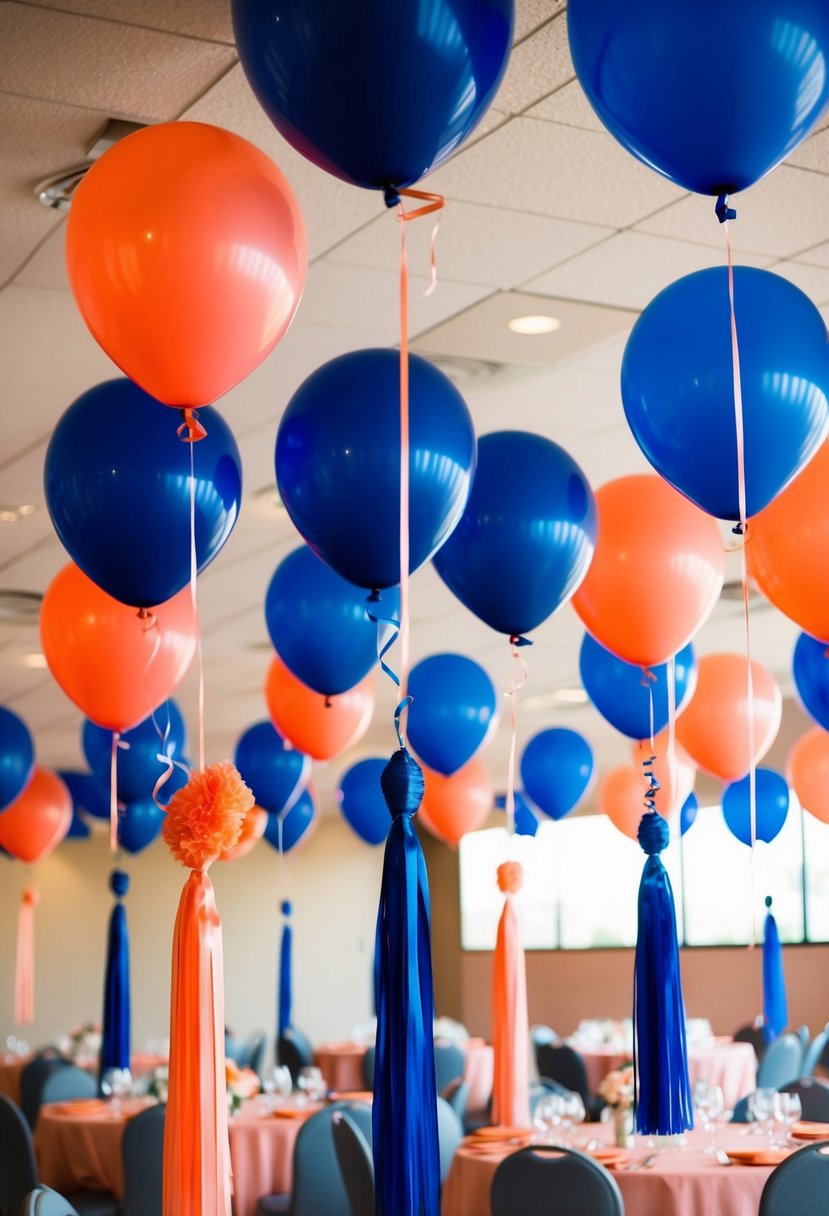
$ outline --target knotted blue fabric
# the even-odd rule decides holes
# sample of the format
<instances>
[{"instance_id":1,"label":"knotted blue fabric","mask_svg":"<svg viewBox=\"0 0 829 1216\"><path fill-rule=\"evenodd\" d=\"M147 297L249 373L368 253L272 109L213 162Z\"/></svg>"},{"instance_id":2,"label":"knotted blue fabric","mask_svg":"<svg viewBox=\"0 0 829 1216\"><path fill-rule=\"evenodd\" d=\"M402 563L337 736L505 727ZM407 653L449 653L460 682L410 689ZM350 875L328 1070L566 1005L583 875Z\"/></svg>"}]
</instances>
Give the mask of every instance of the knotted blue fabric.
<instances>
[{"instance_id":1,"label":"knotted blue fabric","mask_svg":"<svg viewBox=\"0 0 829 1216\"><path fill-rule=\"evenodd\" d=\"M764 1020L763 1033L765 1042L769 1043L779 1036L788 1024L788 1010L781 942L775 918L771 911L772 897L766 897L765 904L768 911L765 919L762 957L763 977L763 1008Z\"/></svg>"},{"instance_id":2,"label":"knotted blue fabric","mask_svg":"<svg viewBox=\"0 0 829 1216\"><path fill-rule=\"evenodd\" d=\"M292 928L290 920L292 909L290 901L286 900L281 903L281 911L286 920L283 925L280 948L278 994L277 1002L278 1012L278 1035L280 1039L291 1024L292 1004Z\"/></svg>"},{"instance_id":3,"label":"knotted blue fabric","mask_svg":"<svg viewBox=\"0 0 829 1216\"><path fill-rule=\"evenodd\" d=\"M633 1019L634 1025L634 1058L636 1082L636 1127L640 1133L648 1135L676 1135L693 1128L693 1114L688 1070L684 1003L681 982L674 899L669 878L659 854L670 842L669 826L657 812L647 812L642 818L638 831L639 844L648 855L640 884L638 900L638 931L635 962Z\"/></svg>"},{"instance_id":4,"label":"knotted blue fabric","mask_svg":"<svg viewBox=\"0 0 829 1216\"><path fill-rule=\"evenodd\" d=\"M412 820L423 798L424 778L420 767L404 747L394 753L381 776L381 787L393 820L386 843L375 946L375 993L377 1021L373 1114L373 1141L377 1216L439 1216L439 1156L433 1034L434 1001L431 963L429 894L425 863Z\"/></svg>"},{"instance_id":5,"label":"knotted blue fabric","mask_svg":"<svg viewBox=\"0 0 829 1216\"><path fill-rule=\"evenodd\" d=\"M128 891L130 877L124 871L117 869L112 871L109 882L110 888L116 899L110 918L106 959L100 1064L100 1075L113 1068L130 1069L131 1014L129 946L126 911L121 901Z\"/></svg>"}]
</instances>

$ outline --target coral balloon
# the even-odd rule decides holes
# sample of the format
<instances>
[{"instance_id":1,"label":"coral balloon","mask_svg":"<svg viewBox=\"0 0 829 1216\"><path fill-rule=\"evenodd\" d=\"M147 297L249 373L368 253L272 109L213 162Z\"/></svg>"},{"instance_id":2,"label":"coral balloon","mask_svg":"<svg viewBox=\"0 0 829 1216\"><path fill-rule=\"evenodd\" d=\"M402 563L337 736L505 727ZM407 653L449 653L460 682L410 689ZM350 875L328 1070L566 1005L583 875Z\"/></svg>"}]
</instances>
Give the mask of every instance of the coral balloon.
<instances>
[{"instance_id":1,"label":"coral balloon","mask_svg":"<svg viewBox=\"0 0 829 1216\"><path fill-rule=\"evenodd\" d=\"M829 442L825 442L799 476L767 507L752 520L748 531L746 552L749 570L763 594L778 608L814 638L829 644L829 500L826 489L829 479Z\"/></svg>"},{"instance_id":2,"label":"coral balloon","mask_svg":"<svg viewBox=\"0 0 829 1216\"><path fill-rule=\"evenodd\" d=\"M643 762L654 756L656 760L647 771L652 772L661 787L654 797L657 812L670 822L677 808L682 806L693 790L696 774L696 767L683 746L675 742L673 767L669 762L668 730L655 736L652 747L649 739L636 743L631 750L634 766L641 775L644 783L646 779Z\"/></svg>"},{"instance_id":3,"label":"coral balloon","mask_svg":"<svg viewBox=\"0 0 829 1216\"><path fill-rule=\"evenodd\" d=\"M618 830L635 841L640 822L647 809L645 803L647 785L642 770L626 765L615 767L604 779L599 790L599 808L611 821Z\"/></svg>"},{"instance_id":4,"label":"coral balloon","mask_svg":"<svg viewBox=\"0 0 829 1216\"><path fill-rule=\"evenodd\" d=\"M37 767L29 782L17 799L0 814L0 846L14 857L29 865L46 858L67 834L72 823L73 813L72 798L65 784L51 771Z\"/></svg>"},{"instance_id":5,"label":"coral balloon","mask_svg":"<svg viewBox=\"0 0 829 1216\"><path fill-rule=\"evenodd\" d=\"M247 813L243 821L240 835L235 845L222 851L219 858L220 861L236 861L248 854L264 835L268 822L268 813L261 807L254 805Z\"/></svg>"},{"instance_id":6,"label":"coral balloon","mask_svg":"<svg viewBox=\"0 0 829 1216\"><path fill-rule=\"evenodd\" d=\"M488 768L481 758L473 758L466 766L450 776L444 776L424 766L425 790L422 804L418 816L425 827L442 841L455 848L463 836L482 827L494 805L494 790Z\"/></svg>"},{"instance_id":7,"label":"coral balloon","mask_svg":"<svg viewBox=\"0 0 829 1216\"><path fill-rule=\"evenodd\" d=\"M300 300L307 267L307 244L304 222L291 187L279 169L252 143L228 131L202 123L178 122L148 126L115 144L88 172L74 195L66 231L66 261L70 285L81 313L92 334L114 362L152 396L170 406L195 407L213 402L251 372L270 352L288 328Z\"/></svg>"},{"instance_id":8,"label":"coral balloon","mask_svg":"<svg viewBox=\"0 0 829 1216\"><path fill-rule=\"evenodd\" d=\"M794 745L788 755L786 770L788 780L803 808L823 822L829 824L829 733L819 727L815 727L802 736Z\"/></svg>"},{"instance_id":9,"label":"coral balloon","mask_svg":"<svg viewBox=\"0 0 829 1216\"><path fill-rule=\"evenodd\" d=\"M755 756L750 755L748 732L747 661L744 655L723 653L706 656L700 660L697 688L687 708L677 722L677 738L697 765L710 774L728 782L738 781L748 773L752 763L757 764L769 749L779 729L782 711L782 699L779 687L765 667L756 660L752 660Z\"/></svg>"},{"instance_id":10,"label":"coral balloon","mask_svg":"<svg viewBox=\"0 0 829 1216\"><path fill-rule=\"evenodd\" d=\"M328 699L314 692L295 677L276 655L271 663L266 682L265 693L268 710L278 732L299 751L318 760L330 759L342 753L364 735L370 723L375 703L374 676L370 674L348 691Z\"/></svg>"},{"instance_id":11,"label":"coral balloon","mask_svg":"<svg viewBox=\"0 0 829 1216\"><path fill-rule=\"evenodd\" d=\"M587 575L573 598L573 606L591 634L610 652L630 663L648 667L663 663L684 648L713 610L723 585L725 558L717 524L656 475L642 474L619 478L600 488L595 494L598 511L598 543Z\"/></svg>"},{"instance_id":12,"label":"coral balloon","mask_svg":"<svg viewBox=\"0 0 829 1216\"><path fill-rule=\"evenodd\" d=\"M171 695L186 673L196 649L197 624L188 587L167 602L152 609L154 624L139 617L135 610L111 598L75 566L69 564L52 580L41 605L40 628L43 650L51 672L69 698L97 725L120 733L136 726Z\"/></svg>"}]
</instances>

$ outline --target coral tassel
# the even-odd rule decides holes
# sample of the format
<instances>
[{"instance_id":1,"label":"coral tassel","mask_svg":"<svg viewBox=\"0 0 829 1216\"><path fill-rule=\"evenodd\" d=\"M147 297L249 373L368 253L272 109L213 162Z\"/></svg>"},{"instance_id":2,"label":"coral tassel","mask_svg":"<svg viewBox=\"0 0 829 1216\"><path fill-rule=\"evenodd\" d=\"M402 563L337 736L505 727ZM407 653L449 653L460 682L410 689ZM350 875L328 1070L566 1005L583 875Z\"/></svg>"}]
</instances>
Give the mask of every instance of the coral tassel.
<instances>
[{"instance_id":1,"label":"coral tassel","mask_svg":"<svg viewBox=\"0 0 829 1216\"><path fill-rule=\"evenodd\" d=\"M34 1020L34 910L40 899L39 891L33 887L26 887L23 892L19 913L15 978L15 1023L20 1026L30 1025Z\"/></svg>"}]
</instances>

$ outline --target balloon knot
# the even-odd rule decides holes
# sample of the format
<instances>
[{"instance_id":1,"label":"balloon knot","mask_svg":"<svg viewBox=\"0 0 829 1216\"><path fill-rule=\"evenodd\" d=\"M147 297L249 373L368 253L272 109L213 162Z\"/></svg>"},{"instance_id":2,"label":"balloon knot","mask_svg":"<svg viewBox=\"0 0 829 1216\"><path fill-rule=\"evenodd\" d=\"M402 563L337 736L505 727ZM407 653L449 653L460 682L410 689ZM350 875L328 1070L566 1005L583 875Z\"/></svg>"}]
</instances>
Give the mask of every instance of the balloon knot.
<instances>
[{"instance_id":1,"label":"balloon knot","mask_svg":"<svg viewBox=\"0 0 829 1216\"><path fill-rule=\"evenodd\" d=\"M204 427L198 420L198 415L195 410L187 408L180 411L184 422L177 428L177 435L183 442L194 443L199 441L206 437L207 433Z\"/></svg>"},{"instance_id":2,"label":"balloon knot","mask_svg":"<svg viewBox=\"0 0 829 1216\"><path fill-rule=\"evenodd\" d=\"M655 673L645 666L643 665L641 669L643 677L640 683L642 687L648 687L657 681L657 677Z\"/></svg>"},{"instance_id":3,"label":"balloon knot","mask_svg":"<svg viewBox=\"0 0 829 1216\"><path fill-rule=\"evenodd\" d=\"M109 879L109 886L112 893L119 899L124 897L128 893L130 879L128 874L124 871L120 869L114 869L111 873Z\"/></svg>"},{"instance_id":4,"label":"balloon knot","mask_svg":"<svg viewBox=\"0 0 829 1216\"><path fill-rule=\"evenodd\" d=\"M517 648L521 647L530 646L534 643L531 640L519 634L512 634L509 639L510 645Z\"/></svg>"},{"instance_id":5,"label":"balloon knot","mask_svg":"<svg viewBox=\"0 0 829 1216\"><path fill-rule=\"evenodd\" d=\"M497 880L500 891L505 894L514 894L521 890L523 883L523 868L519 862L509 861L500 865L497 870Z\"/></svg>"},{"instance_id":6,"label":"balloon knot","mask_svg":"<svg viewBox=\"0 0 829 1216\"><path fill-rule=\"evenodd\" d=\"M406 815L411 816L416 813L422 801L425 787L425 780L421 768L405 747L400 747L391 757L381 775L381 788L388 807L392 816Z\"/></svg>"},{"instance_id":7,"label":"balloon knot","mask_svg":"<svg viewBox=\"0 0 829 1216\"><path fill-rule=\"evenodd\" d=\"M381 597L379 589L375 588L370 593L366 601L368 603L377 603L381 602Z\"/></svg>"},{"instance_id":8,"label":"balloon knot","mask_svg":"<svg viewBox=\"0 0 829 1216\"><path fill-rule=\"evenodd\" d=\"M385 187L384 194L384 201L387 208L391 209L399 206L401 202L400 195L395 187Z\"/></svg>"},{"instance_id":9,"label":"balloon knot","mask_svg":"<svg viewBox=\"0 0 829 1216\"><path fill-rule=\"evenodd\" d=\"M332 699L331 695L326 695L324 700L325 708L329 710L332 706Z\"/></svg>"},{"instance_id":10,"label":"balloon knot","mask_svg":"<svg viewBox=\"0 0 829 1216\"><path fill-rule=\"evenodd\" d=\"M746 529L745 526L742 522L738 522L732 529L732 534L740 536L746 535L745 534Z\"/></svg>"},{"instance_id":11,"label":"balloon knot","mask_svg":"<svg viewBox=\"0 0 829 1216\"><path fill-rule=\"evenodd\" d=\"M649 855L659 854L667 847L670 841L670 831L669 826L665 819L655 811L650 811L641 818L637 834L638 841L643 851Z\"/></svg>"},{"instance_id":12,"label":"balloon knot","mask_svg":"<svg viewBox=\"0 0 829 1216\"><path fill-rule=\"evenodd\" d=\"M290 901L286 899L282 901L281 906L281 910L282 914L286 917L290 917L292 913L292 905Z\"/></svg>"},{"instance_id":13,"label":"balloon knot","mask_svg":"<svg viewBox=\"0 0 829 1216\"><path fill-rule=\"evenodd\" d=\"M729 220L733 220L737 218L737 214L736 210L728 205L729 201L729 196L727 192L719 193L715 207L715 211L720 224L724 223Z\"/></svg>"},{"instance_id":14,"label":"balloon knot","mask_svg":"<svg viewBox=\"0 0 829 1216\"><path fill-rule=\"evenodd\" d=\"M766 896L764 902L766 908L771 908L773 900L771 896Z\"/></svg>"}]
</instances>

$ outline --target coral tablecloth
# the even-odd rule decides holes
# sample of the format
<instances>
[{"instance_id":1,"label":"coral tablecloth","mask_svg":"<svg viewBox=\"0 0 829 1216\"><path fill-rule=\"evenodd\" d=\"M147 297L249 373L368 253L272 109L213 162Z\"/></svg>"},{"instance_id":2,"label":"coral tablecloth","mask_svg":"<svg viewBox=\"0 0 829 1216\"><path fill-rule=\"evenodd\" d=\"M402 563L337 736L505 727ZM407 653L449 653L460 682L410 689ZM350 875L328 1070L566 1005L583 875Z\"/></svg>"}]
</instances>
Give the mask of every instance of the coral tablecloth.
<instances>
[{"instance_id":1,"label":"coral tablecloth","mask_svg":"<svg viewBox=\"0 0 829 1216\"><path fill-rule=\"evenodd\" d=\"M22 1056L9 1054L0 1057L0 1092L19 1105L20 1101L20 1079L24 1066L34 1057L30 1055Z\"/></svg>"},{"instance_id":2,"label":"coral tablecloth","mask_svg":"<svg viewBox=\"0 0 829 1216\"><path fill-rule=\"evenodd\" d=\"M726 1108L732 1109L736 1102L756 1088L756 1056L752 1045L725 1038L716 1040L708 1047L689 1050L689 1075L692 1087L698 1079L706 1079L711 1085L721 1085ZM630 1055L612 1047L583 1050L577 1047L585 1062L590 1090L594 1093L607 1073L630 1062Z\"/></svg>"},{"instance_id":3,"label":"coral tablecloth","mask_svg":"<svg viewBox=\"0 0 829 1216\"><path fill-rule=\"evenodd\" d=\"M705 1133L693 1132L687 1138L687 1146L677 1151L660 1154L653 1167L629 1171L622 1169L614 1172L624 1203L626 1216L757 1216L762 1189L772 1167L739 1165L724 1167L702 1150L709 1139ZM461 1147L455 1157L443 1188L442 1216L485 1216L489 1211L489 1191L495 1170L505 1154L494 1151L484 1156L474 1154ZM717 1144L724 1148L745 1148L748 1142L740 1136L737 1124L718 1129ZM579 1141L585 1142L588 1135L608 1141L609 1125L591 1125L580 1130ZM632 1159L641 1158L654 1151L642 1145L632 1150Z\"/></svg>"}]
</instances>

